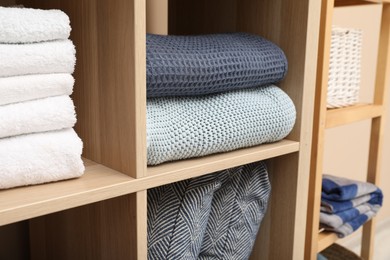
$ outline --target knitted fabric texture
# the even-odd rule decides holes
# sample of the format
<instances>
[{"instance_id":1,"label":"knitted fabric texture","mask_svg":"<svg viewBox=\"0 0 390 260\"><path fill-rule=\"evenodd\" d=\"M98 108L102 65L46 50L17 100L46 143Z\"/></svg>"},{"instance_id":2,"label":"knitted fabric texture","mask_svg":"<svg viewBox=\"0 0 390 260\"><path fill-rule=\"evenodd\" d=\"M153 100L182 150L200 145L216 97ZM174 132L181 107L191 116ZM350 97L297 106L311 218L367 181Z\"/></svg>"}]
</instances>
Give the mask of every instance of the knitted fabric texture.
<instances>
[{"instance_id":1,"label":"knitted fabric texture","mask_svg":"<svg viewBox=\"0 0 390 260\"><path fill-rule=\"evenodd\" d=\"M251 253L262 220L266 211L270 194L271 188L265 163L261 162L257 162L232 169L224 171L220 176L222 184L220 189L214 193L210 214L200 254L197 259L206 260L218 259L233 260L239 259L242 260L248 259Z\"/></svg>"},{"instance_id":2,"label":"knitted fabric texture","mask_svg":"<svg viewBox=\"0 0 390 260\"><path fill-rule=\"evenodd\" d=\"M266 87L260 87L198 97L185 97L151 98L147 100L147 156L149 165L156 165L164 162L202 156L220 152L232 151L236 149L258 145L263 143L274 142L282 139L288 135L294 126L296 115L295 107L289 96L276 86L271 85Z\"/></svg>"},{"instance_id":3,"label":"knitted fabric texture","mask_svg":"<svg viewBox=\"0 0 390 260\"><path fill-rule=\"evenodd\" d=\"M177 36L147 35L147 97L202 95L258 86L277 82L283 79L287 71L287 58L281 49L273 43L259 36L242 33L224 34L193 36Z\"/></svg>"},{"instance_id":4,"label":"knitted fabric texture","mask_svg":"<svg viewBox=\"0 0 390 260\"><path fill-rule=\"evenodd\" d=\"M199 254L210 211L214 191L219 188L220 182L215 175L208 175L197 178L183 181L155 188L148 191L148 260L174 259L196 259Z\"/></svg>"}]
</instances>

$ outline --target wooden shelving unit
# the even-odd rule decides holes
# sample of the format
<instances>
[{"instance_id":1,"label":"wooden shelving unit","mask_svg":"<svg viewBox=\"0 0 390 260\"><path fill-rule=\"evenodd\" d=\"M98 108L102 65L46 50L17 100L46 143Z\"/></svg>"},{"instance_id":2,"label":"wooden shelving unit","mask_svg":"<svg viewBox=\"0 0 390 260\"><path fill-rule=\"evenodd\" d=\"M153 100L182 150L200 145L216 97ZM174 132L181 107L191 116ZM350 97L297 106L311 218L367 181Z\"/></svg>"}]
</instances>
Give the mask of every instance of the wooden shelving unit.
<instances>
[{"instance_id":1,"label":"wooden shelving unit","mask_svg":"<svg viewBox=\"0 0 390 260\"><path fill-rule=\"evenodd\" d=\"M248 163L267 159L272 182L272 198L252 255L252 259L303 259L304 255L306 215L307 195L310 161L311 133L314 99L314 90L319 21L319 0L288 1L284 0L243 1L237 0L93 0L89 1L69 0L0 0L0 4L22 4L28 7L47 9L56 8L63 10L70 16L73 30L71 37L77 48L76 84L73 98L77 109L78 121L76 130L84 142L84 154L87 170L82 178L67 181L0 191L0 226L26 221L29 227L23 235L30 240L30 259L147 259L147 190L154 187L202 175ZM146 32L164 34L188 34L229 32L242 31L258 34L268 38L283 48L289 60L289 74L281 85L294 101L297 111L297 123L291 134L283 141L220 154L148 167L146 163Z\"/></svg>"},{"instance_id":2,"label":"wooden shelving unit","mask_svg":"<svg viewBox=\"0 0 390 260\"><path fill-rule=\"evenodd\" d=\"M319 252L336 242L338 238L335 234L327 232L319 232L319 221L323 167L324 136L325 129L344 125L363 120L371 120L371 128L369 152L367 175L367 181L379 185L381 158L381 149L384 132L384 113L386 105L385 99L388 87L390 83L390 1L335 0L322 0L319 52L319 57L317 69L317 79L315 101L315 111L313 132L311 172L310 176L308 208L306 235L306 244L305 259L316 259ZM334 8L340 6L362 5L365 4L383 4L378 54L374 99L371 104L360 104L344 108L330 109L326 109L331 33L333 10ZM361 256L367 260L373 259L373 249L375 218L364 225L363 232Z\"/></svg>"}]
</instances>

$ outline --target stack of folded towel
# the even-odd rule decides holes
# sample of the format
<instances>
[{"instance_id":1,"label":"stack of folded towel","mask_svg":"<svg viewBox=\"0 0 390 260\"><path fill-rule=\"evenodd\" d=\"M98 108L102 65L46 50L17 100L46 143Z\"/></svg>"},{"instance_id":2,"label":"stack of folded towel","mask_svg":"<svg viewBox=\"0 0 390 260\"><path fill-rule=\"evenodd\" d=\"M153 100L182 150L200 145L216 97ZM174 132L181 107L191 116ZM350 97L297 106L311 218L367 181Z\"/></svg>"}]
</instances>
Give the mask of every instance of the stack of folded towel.
<instances>
[{"instance_id":1,"label":"stack of folded towel","mask_svg":"<svg viewBox=\"0 0 390 260\"><path fill-rule=\"evenodd\" d=\"M323 178L322 187L320 222L321 226L326 230L334 232L340 237L344 237L352 233L377 214L382 205L383 197L382 191L376 186L370 183L361 182L324 174Z\"/></svg>"},{"instance_id":2,"label":"stack of folded towel","mask_svg":"<svg viewBox=\"0 0 390 260\"><path fill-rule=\"evenodd\" d=\"M22 8L6 8L0 7L0 154L0 189L43 183L78 177L84 173L84 167L81 158L82 142L72 128L76 121L75 111L73 102L69 96L72 92L74 81L72 75L75 64L75 47L69 37L71 28L68 16L60 10L41 10Z\"/></svg>"},{"instance_id":3,"label":"stack of folded towel","mask_svg":"<svg viewBox=\"0 0 390 260\"><path fill-rule=\"evenodd\" d=\"M259 36L241 33L195 36L175 36L147 35L147 153L149 165L156 165L164 162L202 156L214 153L231 151L237 149L281 140L289 134L295 124L296 112L292 101L282 90L272 84L283 79L287 71L287 60L282 50L271 42Z\"/></svg>"}]
</instances>

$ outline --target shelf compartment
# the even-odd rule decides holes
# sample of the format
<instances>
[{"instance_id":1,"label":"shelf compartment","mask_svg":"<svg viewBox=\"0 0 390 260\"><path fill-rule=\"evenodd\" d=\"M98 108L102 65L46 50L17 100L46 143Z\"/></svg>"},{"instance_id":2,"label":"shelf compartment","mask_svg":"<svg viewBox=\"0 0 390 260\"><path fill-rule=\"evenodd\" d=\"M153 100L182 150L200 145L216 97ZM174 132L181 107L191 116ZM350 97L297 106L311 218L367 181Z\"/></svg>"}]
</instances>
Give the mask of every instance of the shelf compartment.
<instances>
[{"instance_id":1,"label":"shelf compartment","mask_svg":"<svg viewBox=\"0 0 390 260\"><path fill-rule=\"evenodd\" d=\"M135 179L88 160L85 160L86 170L84 175L80 178L33 186L23 187L0 191L0 226L43 215L96 202L131 193L133 188L135 192L137 188L130 185Z\"/></svg>"},{"instance_id":2,"label":"shelf compartment","mask_svg":"<svg viewBox=\"0 0 390 260\"><path fill-rule=\"evenodd\" d=\"M340 126L351 123L367 119L370 119L382 116L383 112L383 108L381 105L365 104L358 104L360 105L348 106L350 107L331 109L327 110L326 117L326 123L325 127L330 128Z\"/></svg>"},{"instance_id":3,"label":"shelf compartment","mask_svg":"<svg viewBox=\"0 0 390 260\"><path fill-rule=\"evenodd\" d=\"M330 246L334 243L339 239L336 233L324 231L322 232L320 232L318 236L318 252L320 252Z\"/></svg>"},{"instance_id":4,"label":"shelf compartment","mask_svg":"<svg viewBox=\"0 0 390 260\"><path fill-rule=\"evenodd\" d=\"M242 149L230 152L206 156L204 157L168 163L157 166L148 167L147 172L147 177L155 177L165 181L166 183L178 181L226 169L253 162L267 159L299 151L299 142L288 140L283 140L278 142L269 144L265 144L254 147Z\"/></svg>"}]
</instances>

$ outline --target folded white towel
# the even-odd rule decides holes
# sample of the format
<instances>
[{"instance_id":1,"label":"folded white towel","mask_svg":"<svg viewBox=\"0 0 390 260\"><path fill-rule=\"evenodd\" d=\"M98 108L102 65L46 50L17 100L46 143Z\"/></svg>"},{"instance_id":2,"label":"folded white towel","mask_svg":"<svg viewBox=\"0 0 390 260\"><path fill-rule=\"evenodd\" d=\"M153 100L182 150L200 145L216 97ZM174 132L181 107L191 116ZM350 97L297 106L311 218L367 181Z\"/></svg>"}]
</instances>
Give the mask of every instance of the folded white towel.
<instances>
[{"instance_id":1,"label":"folded white towel","mask_svg":"<svg viewBox=\"0 0 390 260\"><path fill-rule=\"evenodd\" d=\"M19 75L32 74L66 73L73 74L76 59L75 54L75 48L73 44L70 40L63 40L59 41L45 42L40 43L26 44L0 44L0 77L6 77Z\"/></svg>"},{"instance_id":2,"label":"folded white towel","mask_svg":"<svg viewBox=\"0 0 390 260\"><path fill-rule=\"evenodd\" d=\"M53 97L18 103L0 106L0 138L24 134L56 130L73 127L76 121L74 106L72 101L69 96L60 96L56 97Z\"/></svg>"},{"instance_id":3,"label":"folded white towel","mask_svg":"<svg viewBox=\"0 0 390 260\"><path fill-rule=\"evenodd\" d=\"M25 8L8 8L0 7L0 43L26 43L47 41L63 39L68 39L71 31L69 17L63 12L59 10L45 10Z\"/></svg>"},{"instance_id":4,"label":"folded white towel","mask_svg":"<svg viewBox=\"0 0 390 260\"><path fill-rule=\"evenodd\" d=\"M57 74L40 74L19 76L0 78L0 105L2 105L31 100L55 96L66 95L71 95L73 90L74 80L73 75L59 73Z\"/></svg>"},{"instance_id":5,"label":"folded white towel","mask_svg":"<svg viewBox=\"0 0 390 260\"><path fill-rule=\"evenodd\" d=\"M78 177L82 175L84 171L84 166L81 159L82 147L82 142L73 129L67 129L65 130L18 136L4 139L0 139L0 189L50 182Z\"/></svg>"}]
</instances>

